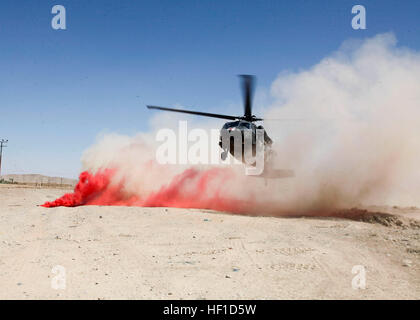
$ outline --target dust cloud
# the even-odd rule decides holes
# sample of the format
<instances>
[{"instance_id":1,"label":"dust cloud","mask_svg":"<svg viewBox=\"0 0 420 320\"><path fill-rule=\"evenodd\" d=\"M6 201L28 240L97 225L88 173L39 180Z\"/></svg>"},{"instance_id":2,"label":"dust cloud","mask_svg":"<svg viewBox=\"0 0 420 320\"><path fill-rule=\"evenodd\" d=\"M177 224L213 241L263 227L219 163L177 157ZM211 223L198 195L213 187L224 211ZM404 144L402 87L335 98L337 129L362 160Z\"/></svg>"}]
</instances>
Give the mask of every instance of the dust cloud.
<instances>
[{"instance_id":1,"label":"dust cloud","mask_svg":"<svg viewBox=\"0 0 420 320\"><path fill-rule=\"evenodd\" d=\"M264 118L284 120L265 121L264 126L275 142L273 146L277 155L273 161L274 167L294 170L295 178L273 179L245 176L243 168L236 166L223 166L159 165L155 159L155 151L158 144L155 140L155 132L138 134L134 137L112 134L101 137L98 142L84 153L82 160L84 171L74 193L44 205L49 206L66 205L71 206L88 204L189 207L212 209L237 213L278 215L291 214L318 214L344 208L370 204L393 205L420 205L420 199L420 60L420 52L397 46L394 34L382 34L366 40L347 41L338 50L308 70L281 73L271 86L272 103L264 107Z\"/></svg>"}]
</instances>

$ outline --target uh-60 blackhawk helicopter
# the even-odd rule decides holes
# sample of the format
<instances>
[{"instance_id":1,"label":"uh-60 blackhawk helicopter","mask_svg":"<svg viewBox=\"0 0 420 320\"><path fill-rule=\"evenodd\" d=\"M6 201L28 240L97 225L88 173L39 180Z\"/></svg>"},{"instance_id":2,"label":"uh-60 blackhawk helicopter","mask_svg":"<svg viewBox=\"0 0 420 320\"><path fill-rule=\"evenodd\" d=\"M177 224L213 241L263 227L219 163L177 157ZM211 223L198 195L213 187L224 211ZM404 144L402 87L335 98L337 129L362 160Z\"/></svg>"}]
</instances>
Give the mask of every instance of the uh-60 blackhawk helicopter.
<instances>
[{"instance_id":1,"label":"uh-60 blackhawk helicopter","mask_svg":"<svg viewBox=\"0 0 420 320\"><path fill-rule=\"evenodd\" d=\"M258 148L263 150L264 159L265 165L273 157L274 153L271 148L273 143L272 139L268 135L262 125L257 125L253 122L263 121L263 119L259 118L252 114L252 100L255 82L255 76L249 75L240 75L244 106L244 112L243 116L237 116L227 115L180 109L163 107L151 105L147 105L147 108L153 109L190 114L221 119L232 120L224 124L221 130L219 144L223 151L221 155L222 160L226 160L228 153L238 160L248 165L255 165L257 160L252 160L251 164L245 157L247 147L251 151L250 158L255 159ZM248 137L250 143L244 143ZM235 145L235 141L241 145ZM242 138L237 141L238 136ZM263 146L263 149L257 146Z\"/></svg>"}]
</instances>

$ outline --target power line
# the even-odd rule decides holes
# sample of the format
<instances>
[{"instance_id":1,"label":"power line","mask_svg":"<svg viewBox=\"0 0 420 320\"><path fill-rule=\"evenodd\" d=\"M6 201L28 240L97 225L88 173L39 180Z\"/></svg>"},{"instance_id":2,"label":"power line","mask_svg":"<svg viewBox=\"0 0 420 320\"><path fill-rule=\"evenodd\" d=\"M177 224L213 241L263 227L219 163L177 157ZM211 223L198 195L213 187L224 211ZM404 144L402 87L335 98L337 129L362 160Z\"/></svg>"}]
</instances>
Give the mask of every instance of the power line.
<instances>
[{"instance_id":1,"label":"power line","mask_svg":"<svg viewBox=\"0 0 420 320\"><path fill-rule=\"evenodd\" d=\"M7 139L1 139L0 142L0 177L1 175L1 170L2 156L2 152L4 146L5 148L8 141Z\"/></svg>"}]
</instances>

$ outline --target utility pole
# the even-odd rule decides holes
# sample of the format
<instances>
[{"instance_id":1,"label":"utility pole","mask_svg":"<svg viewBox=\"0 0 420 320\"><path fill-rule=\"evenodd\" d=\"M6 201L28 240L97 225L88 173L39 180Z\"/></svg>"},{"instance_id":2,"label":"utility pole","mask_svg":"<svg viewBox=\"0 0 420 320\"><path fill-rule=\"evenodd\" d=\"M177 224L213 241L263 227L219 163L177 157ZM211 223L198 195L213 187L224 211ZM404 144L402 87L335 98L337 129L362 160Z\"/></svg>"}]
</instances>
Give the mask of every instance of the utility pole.
<instances>
[{"instance_id":1,"label":"utility pole","mask_svg":"<svg viewBox=\"0 0 420 320\"><path fill-rule=\"evenodd\" d=\"M0 142L0 177L1 175L1 169L2 155L2 151L3 147L6 147L6 145L8 141L9 140L3 139L1 139Z\"/></svg>"}]
</instances>

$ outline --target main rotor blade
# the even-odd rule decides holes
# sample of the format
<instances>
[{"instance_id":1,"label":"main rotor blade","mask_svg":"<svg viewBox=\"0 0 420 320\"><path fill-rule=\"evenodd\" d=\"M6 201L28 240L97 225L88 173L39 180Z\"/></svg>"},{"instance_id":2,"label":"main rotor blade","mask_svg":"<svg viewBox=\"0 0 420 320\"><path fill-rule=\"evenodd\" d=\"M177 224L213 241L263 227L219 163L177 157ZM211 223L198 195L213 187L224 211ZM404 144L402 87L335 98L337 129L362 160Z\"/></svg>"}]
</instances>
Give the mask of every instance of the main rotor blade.
<instances>
[{"instance_id":1,"label":"main rotor blade","mask_svg":"<svg viewBox=\"0 0 420 320\"><path fill-rule=\"evenodd\" d=\"M232 120L240 119L241 117L232 116L219 114L210 113L194 111L179 109L162 107L158 106L153 106L147 105L148 110L149 109L155 109L159 110L175 112L184 113L202 116L217 118L223 119Z\"/></svg>"},{"instance_id":2,"label":"main rotor blade","mask_svg":"<svg viewBox=\"0 0 420 320\"><path fill-rule=\"evenodd\" d=\"M248 120L252 119L252 102L255 79L255 76L249 75L240 75L240 76L242 83L242 89L244 104L244 118Z\"/></svg>"}]
</instances>

